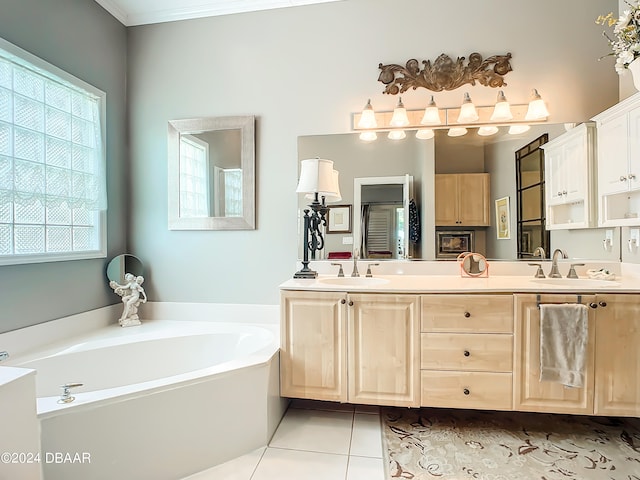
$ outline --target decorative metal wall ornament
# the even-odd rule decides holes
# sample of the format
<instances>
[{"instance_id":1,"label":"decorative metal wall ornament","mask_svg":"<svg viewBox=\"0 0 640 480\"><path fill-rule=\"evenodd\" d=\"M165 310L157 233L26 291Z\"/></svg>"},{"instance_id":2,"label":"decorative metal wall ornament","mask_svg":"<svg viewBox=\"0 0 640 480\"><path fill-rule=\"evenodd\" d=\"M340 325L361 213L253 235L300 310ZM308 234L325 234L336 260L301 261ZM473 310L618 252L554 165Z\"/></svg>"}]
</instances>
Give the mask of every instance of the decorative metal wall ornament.
<instances>
[{"instance_id":1,"label":"decorative metal wall ornament","mask_svg":"<svg viewBox=\"0 0 640 480\"><path fill-rule=\"evenodd\" d=\"M397 64L379 65L381 71L378 80L386 85L384 93L393 95L405 92L410 88L416 89L422 87L432 91L453 90L467 83L474 85L476 81L485 86L496 88L507 85L502 77L512 70L509 60L513 57L510 52L505 55L494 55L484 60L479 53L471 53L466 66L464 63L465 57L460 57L455 61L445 54L441 54L432 64L430 60L423 61L424 68L420 70L418 60L414 59L407 60L405 67Z\"/></svg>"}]
</instances>

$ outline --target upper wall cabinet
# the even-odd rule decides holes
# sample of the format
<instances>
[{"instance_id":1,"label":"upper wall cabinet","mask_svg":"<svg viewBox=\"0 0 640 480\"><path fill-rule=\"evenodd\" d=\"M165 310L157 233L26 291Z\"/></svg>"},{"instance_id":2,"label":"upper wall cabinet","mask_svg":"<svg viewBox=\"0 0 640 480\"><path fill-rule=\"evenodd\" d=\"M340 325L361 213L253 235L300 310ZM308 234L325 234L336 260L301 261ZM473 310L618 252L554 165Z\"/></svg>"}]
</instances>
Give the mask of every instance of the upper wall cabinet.
<instances>
[{"instance_id":1,"label":"upper wall cabinet","mask_svg":"<svg viewBox=\"0 0 640 480\"><path fill-rule=\"evenodd\" d=\"M596 151L596 138L595 123L589 122L577 126L541 147L545 152L545 184L546 228L549 230L560 229L588 228L596 225L596 215L594 185L594 175Z\"/></svg>"},{"instance_id":2,"label":"upper wall cabinet","mask_svg":"<svg viewBox=\"0 0 640 480\"><path fill-rule=\"evenodd\" d=\"M598 213L600 226L621 226L640 225L640 92L632 96L593 118L597 124L598 162L598 174L597 178L598 192Z\"/></svg>"},{"instance_id":3,"label":"upper wall cabinet","mask_svg":"<svg viewBox=\"0 0 640 480\"><path fill-rule=\"evenodd\" d=\"M490 226L489 194L490 176L486 173L475 173L471 174L435 174L435 226Z\"/></svg>"}]
</instances>

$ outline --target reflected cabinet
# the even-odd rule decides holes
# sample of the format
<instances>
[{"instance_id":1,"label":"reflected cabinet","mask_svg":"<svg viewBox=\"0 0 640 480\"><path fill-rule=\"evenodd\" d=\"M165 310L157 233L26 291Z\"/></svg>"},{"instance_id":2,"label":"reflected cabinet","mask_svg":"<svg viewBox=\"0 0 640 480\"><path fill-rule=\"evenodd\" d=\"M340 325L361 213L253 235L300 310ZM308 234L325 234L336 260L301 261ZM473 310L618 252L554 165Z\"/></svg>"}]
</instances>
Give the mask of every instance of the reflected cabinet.
<instances>
[{"instance_id":1,"label":"reflected cabinet","mask_svg":"<svg viewBox=\"0 0 640 480\"><path fill-rule=\"evenodd\" d=\"M470 174L435 174L435 226L490 226L489 187L490 175L486 173L474 173Z\"/></svg>"}]
</instances>

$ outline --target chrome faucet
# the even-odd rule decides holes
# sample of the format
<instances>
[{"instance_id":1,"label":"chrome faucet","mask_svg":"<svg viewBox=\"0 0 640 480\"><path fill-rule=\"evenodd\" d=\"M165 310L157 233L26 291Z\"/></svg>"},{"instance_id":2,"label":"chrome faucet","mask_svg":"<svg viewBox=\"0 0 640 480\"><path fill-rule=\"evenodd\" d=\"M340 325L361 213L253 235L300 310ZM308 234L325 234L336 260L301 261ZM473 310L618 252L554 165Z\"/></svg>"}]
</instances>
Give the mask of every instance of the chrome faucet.
<instances>
[{"instance_id":1,"label":"chrome faucet","mask_svg":"<svg viewBox=\"0 0 640 480\"><path fill-rule=\"evenodd\" d=\"M358 249L354 249L353 254L353 270L351 274L351 277L359 277L360 275L358 271L357 264L359 253Z\"/></svg>"},{"instance_id":2,"label":"chrome faucet","mask_svg":"<svg viewBox=\"0 0 640 480\"><path fill-rule=\"evenodd\" d=\"M563 259L567 259L568 257L565 251L561 249L555 249L552 256L552 265L551 270L549 274L549 278L562 278L562 276L559 272L558 267L558 255L561 255Z\"/></svg>"},{"instance_id":3,"label":"chrome faucet","mask_svg":"<svg viewBox=\"0 0 640 480\"><path fill-rule=\"evenodd\" d=\"M9 358L9 353L6 351L0 351L0 361L7 360L5 359Z\"/></svg>"}]
</instances>

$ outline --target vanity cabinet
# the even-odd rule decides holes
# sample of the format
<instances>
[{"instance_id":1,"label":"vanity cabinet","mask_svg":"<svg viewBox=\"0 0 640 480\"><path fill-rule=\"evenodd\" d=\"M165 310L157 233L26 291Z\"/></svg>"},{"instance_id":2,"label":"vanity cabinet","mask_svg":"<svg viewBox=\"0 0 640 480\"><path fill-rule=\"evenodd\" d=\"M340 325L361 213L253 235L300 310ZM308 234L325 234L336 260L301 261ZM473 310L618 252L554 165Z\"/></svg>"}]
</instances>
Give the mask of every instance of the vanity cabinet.
<instances>
[{"instance_id":1,"label":"vanity cabinet","mask_svg":"<svg viewBox=\"0 0 640 480\"><path fill-rule=\"evenodd\" d=\"M419 335L420 297L415 295L375 294L349 294L337 292L283 291L281 297L282 330L281 335L281 394L285 397L317 399L364 404L410 406L419 406L419 367L416 361L419 349Z\"/></svg>"},{"instance_id":2,"label":"vanity cabinet","mask_svg":"<svg viewBox=\"0 0 640 480\"><path fill-rule=\"evenodd\" d=\"M513 314L513 295L467 295L445 294L441 295L423 295L422 300L421 329L421 406L508 410L512 409Z\"/></svg>"},{"instance_id":3,"label":"vanity cabinet","mask_svg":"<svg viewBox=\"0 0 640 480\"><path fill-rule=\"evenodd\" d=\"M435 174L435 226L490 226L489 194L490 178L489 173L474 173L470 174Z\"/></svg>"},{"instance_id":4,"label":"vanity cabinet","mask_svg":"<svg viewBox=\"0 0 640 480\"><path fill-rule=\"evenodd\" d=\"M562 229L588 228L596 225L596 213L594 187L595 182L596 138L595 122L590 122L579 125L540 147L545 151L545 192L546 226L547 230Z\"/></svg>"},{"instance_id":5,"label":"vanity cabinet","mask_svg":"<svg viewBox=\"0 0 640 480\"><path fill-rule=\"evenodd\" d=\"M540 303L576 303L577 299L576 294L570 295L556 294L534 295L516 294L515 299L515 309L516 313L515 332L514 379L514 410L525 411L558 413L593 414L594 374L594 333L596 309L589 308L588 325L589 336L586 353L584 388L568 387L556 382L540 381ZM581 303L590 304L596 302L596 295L581 295Z\"/></svg>"},{"instance_id":6,"label":"vanity cabinet","mask_svg":"<svg viewBox=\"0 0 640 480\"><path fill-rule=\"evenodd\" d=\"M595 400L594 413L598 415L629 416L640 416L640 295L630 294L598 294L597 299L595 355Z\"/></svg>"},{"instance_id":7,"label":"vanity cabinet","mask_svg":"<svg viewBox=\"0 0 640 480\"><path fill-rule=\"evenodd\" d=\"M597 141L598 159L597 164L598 212L598 222L600 226L619 226L640 225L640 93L637 93L593 118L597 125Z\"/></svg>"}]
</instances>

